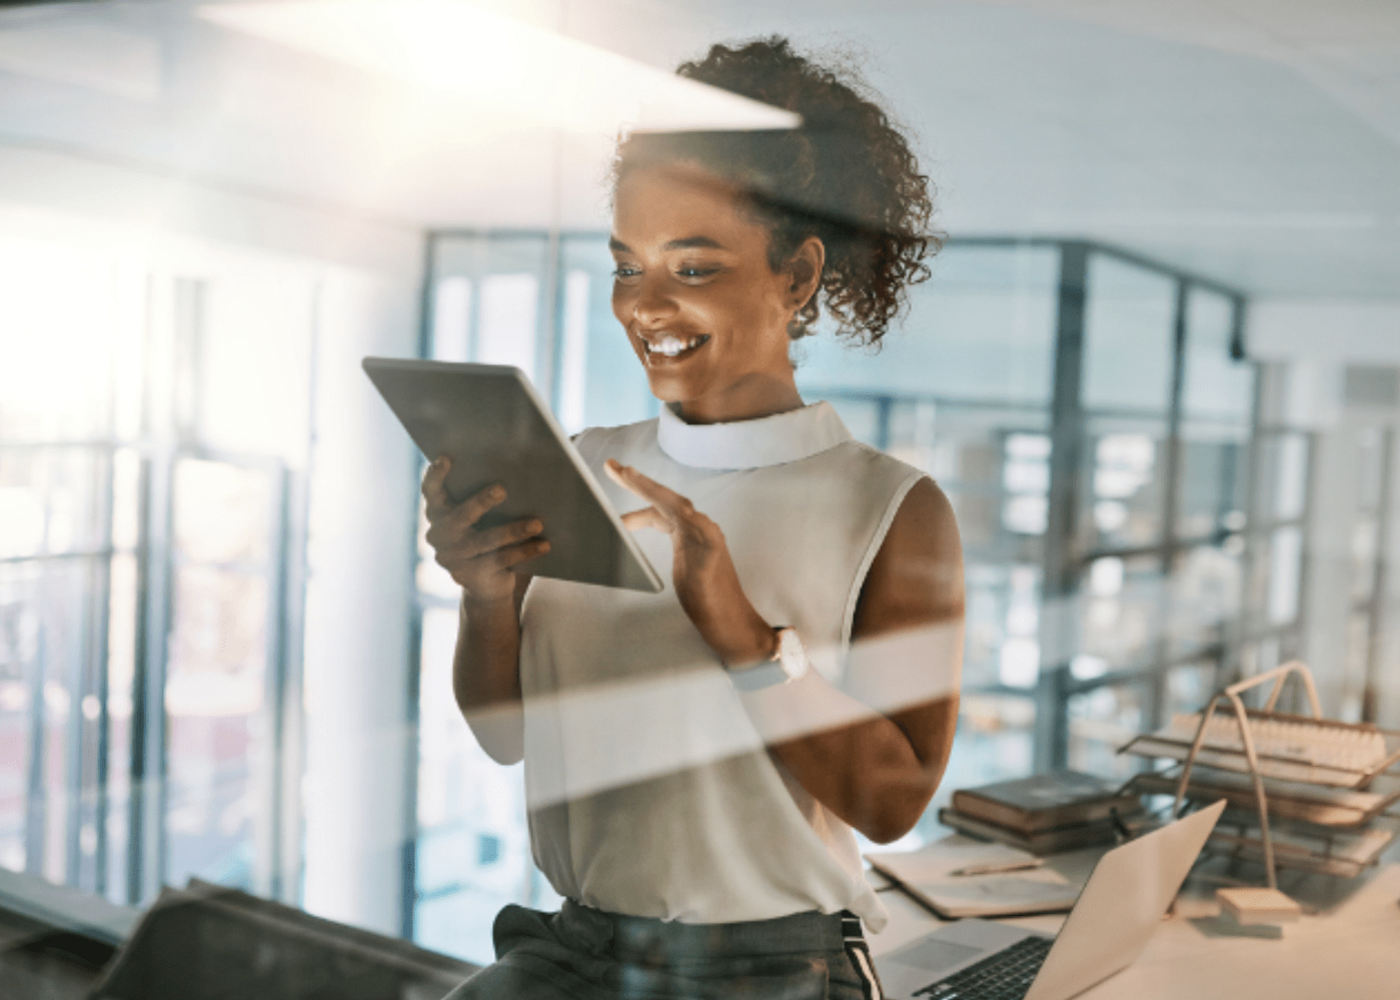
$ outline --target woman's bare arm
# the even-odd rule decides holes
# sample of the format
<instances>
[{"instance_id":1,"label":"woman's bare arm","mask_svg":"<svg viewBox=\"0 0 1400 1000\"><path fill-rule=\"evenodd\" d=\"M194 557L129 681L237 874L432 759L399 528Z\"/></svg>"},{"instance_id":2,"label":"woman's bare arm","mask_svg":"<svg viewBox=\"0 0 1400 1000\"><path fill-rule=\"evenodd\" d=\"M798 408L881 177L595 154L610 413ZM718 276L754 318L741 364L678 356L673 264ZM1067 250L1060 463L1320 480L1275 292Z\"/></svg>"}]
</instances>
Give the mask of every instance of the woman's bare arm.
<instances>
[{"instance_id":1,"label":"woman's bare arm","mask_svg":"<svg viewBox=\"0 0 1400 1000\"><path fill-rule=\"evenodd\" d=\"M894 841L914 827L939 785L951 751L958 710L956 687L942 695L846 726L771 745L770 751L816 799L876 843ZM858 643L914 630L953 630L952 641L915 642L906 647L935 657L960 657L964 600L962 556L955 518L946 496L930 480L921 480L908 493L869 571L856 611L853 639ZM931 685L946 690L960 677L960 662L909 663L898 657L891 662L863 664L863 668L892 672L882 685L927 690L926 676L912 676L925 670L951 682Z\"/></svg>"},{"instance_id":2,"label":"woman's bare arm","mask_svg":"<svg viewBox=\"0 0 1400 1000\"><path fill-rule=\"evenodd\" d=\"M496 528L477 529L481 516L505 499L505 489L494 485L455 505L444 488L450 463L444 457L431 465L422 482L429 528L425 538L434 550L436 559L463 589L460 624L453 666L453 692L458 705L484 750L500 763L516 763L523 757L523 730L519 671L520 609L530 576L518 568L527 560L548 551L549 543L540 536L544 526L535 518L524 518Z\"/></svg>"},{"instance_id":3,"label":"woman's bare arm","mask_svg":"<svg viewBox=\"0 0 1400 1000\"><path fill-rule=\"evenodd\" d=\"M515 594L503 599L475 600L464 590L460 611L459 630L453 661L453 693L459 708L482 748L498 763L509 765L524 759L522 697L519 677L520 609L531 577L522 573L517 579Z\"/></svg>"},{"instance_id":4,"label":"woman's bare arm","mask_svg":"<svg viewBox=\"0 0 1400 1000\"><path fill-rule=\"evenodd\" d=\"M887 672L877 687L918 693L881 713L828 683L813 670L799 681L741 696L771 752L816 799L875 842L890 842L913 828L936 790L947 761L956 724L964 599L961 549L951 505L932 481L920 480L907 494L868 573L857 608L853 637L858 644L900 637L913 639L898 646L914 656L866 657L863 669ZM705 640L728 666L749 664L772 656L775 644L773 624L765 622L745 596L720 528L683 497L629 467L609 462L609 475L653 505L623 516L629 527L656 527L672 537L674 582L678 599Z\"/></svg>"}]
</instances>

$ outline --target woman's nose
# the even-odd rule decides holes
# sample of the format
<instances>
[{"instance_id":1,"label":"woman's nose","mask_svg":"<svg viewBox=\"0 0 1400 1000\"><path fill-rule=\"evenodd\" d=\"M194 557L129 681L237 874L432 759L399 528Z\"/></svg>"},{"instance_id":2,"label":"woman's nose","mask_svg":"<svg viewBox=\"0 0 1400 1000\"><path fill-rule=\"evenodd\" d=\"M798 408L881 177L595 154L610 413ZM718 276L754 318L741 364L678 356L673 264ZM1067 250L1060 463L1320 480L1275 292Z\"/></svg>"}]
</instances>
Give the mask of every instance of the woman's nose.
<instances>
[{"instance_id":1,"label":"woman's nose","mask_svg":"<svg viewBox=\"0 0 1400 1000\"><path fill-rule=\"evenodd\" d=\"M677 308L675 300L670 294L665 282L648 277L642 280L633 303L633 315L642 326L651 326L662 323L675 314Z\"/></svg>"}]
</instances>

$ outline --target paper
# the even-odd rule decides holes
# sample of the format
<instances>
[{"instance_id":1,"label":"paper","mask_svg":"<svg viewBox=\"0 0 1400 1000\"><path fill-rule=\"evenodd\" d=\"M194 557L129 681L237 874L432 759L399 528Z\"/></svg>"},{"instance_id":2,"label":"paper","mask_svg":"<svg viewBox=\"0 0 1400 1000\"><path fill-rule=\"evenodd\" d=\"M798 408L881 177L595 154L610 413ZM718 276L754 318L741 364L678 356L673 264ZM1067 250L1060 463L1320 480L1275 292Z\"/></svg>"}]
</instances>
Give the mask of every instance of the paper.
<instances>
[{"instance_id":1,"label":"paper","mask_svg":"<svg viewBox=\"0 0 1400 1000\"><path fill-rule=\"evenodd\" d=\"M1035 856L1006 845L945 840L934 842L914 852L878 852L865 855L869 862L917 900L946 917L990 916L1060 911L1072 907L1081 888L1051 868L1045 867L982 875L955 876L948 873L971 865L1003 865L1035 861Z\"/></svg>"},{"instance_id":2,"label":"paper","mask_svg":"<svg viewBox=\"0 0 1400 1000\"><path fill-rule=\"evenodd\" d=\"M977 865L1006 865L1022 863L1030 864L1037 860L1035 855L998 843L965 842L961 843L944 840L931 843L912 852L877 852L864 855L871 864L901 882L920 882L942 878L957 869Z\"/></svg>"}]
</instances>

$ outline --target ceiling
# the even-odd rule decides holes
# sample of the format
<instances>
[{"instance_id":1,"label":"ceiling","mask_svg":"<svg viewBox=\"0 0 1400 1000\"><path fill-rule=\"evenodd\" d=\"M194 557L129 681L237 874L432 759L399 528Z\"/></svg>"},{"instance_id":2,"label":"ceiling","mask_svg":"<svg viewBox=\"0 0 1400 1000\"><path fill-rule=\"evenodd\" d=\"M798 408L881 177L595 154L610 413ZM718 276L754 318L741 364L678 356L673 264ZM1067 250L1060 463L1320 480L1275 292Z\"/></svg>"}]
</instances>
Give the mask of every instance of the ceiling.
<instances>
[{"instance_id":1,"label":"ceiling","mask_svg":"<svg viewBox=\"0 0 1400 1000\"><path fill-rule=\"evenodd\" d=\"M804 46L854 52L901 118L912 127L940 193L941 225L953 235L1088 236L1114 243L1263 296L1362 299L1400 298L1400 5L1390 0L964 0L958 2L717 0L696 8L663 0L515 0L492 5L514 17L662 68L701 52L712 41L780 31ZM186 3L120 2L0 10L0 146L36 147L419 228L491 226L605 227L608 136L556 131L473 101L433 98L410 87L217 27Z\"/></svg>"}]
</instances>

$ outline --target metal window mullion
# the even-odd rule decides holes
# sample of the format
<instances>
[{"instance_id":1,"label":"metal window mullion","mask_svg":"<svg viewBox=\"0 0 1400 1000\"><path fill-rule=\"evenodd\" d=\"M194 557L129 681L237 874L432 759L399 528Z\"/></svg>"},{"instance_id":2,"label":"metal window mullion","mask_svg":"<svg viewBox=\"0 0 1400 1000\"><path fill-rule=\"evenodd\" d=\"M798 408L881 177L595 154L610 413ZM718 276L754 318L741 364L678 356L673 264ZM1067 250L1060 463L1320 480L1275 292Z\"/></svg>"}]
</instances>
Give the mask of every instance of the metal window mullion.
<instances>
[{"instance_id":1,"label":"metal window mullion","mask_svg":"<svg viewBox=\"0 0 1400 1000\"><path fill-rule=\"evenodd\" d=\"M42 876L44 869L45 830L47 825L48 799L44 781L45 762L46 758L44 679L46 667L46 631L41 624L37 634L35 651L29 662L30 674L30 713L28 765L26 779L25 842L25 869L30 874Z\"/></svg>"},{"instance_id":2,"label":"metal window mullion","mask_svg":"<svg viewBox=\"0 0 1400 1000\"><path fill-rule=\"evenodd\" d=\"M66 820L64 832L64 882L75 888L85 888L82 884L81 831L88 813L89 804L85 776L87 723L82 710L83 702L93 687L93 667L97 653L94 620L97 616L97 566L90 560L81 568L85 577L82 627L78 632L80 646L77 655L65 664L67 671L66 684L70 693L66 739L64 790Z\"/></svg>"},{"instance_id":3,"label":"metal window mullion","mask_svg":"<svg viewBox=\"0 0 1400 1000\"><path fill-rule=\"evenodd\" d=\"M550 257L553 262L552 276L554 284L551 341L552 345L551 364L551 389L549 397L556 413L561 411L566 375L564 368L566 351L564 342L567 334L568 282L568 270L565 265L566 244L571 241L561 232L551 231L551 242Z\"/></svg>"},{"instance_id":4,"label":"metal window mullion","mask_svg":"<svg viewBox=\"0 0 1400 1000\"><path fill-rule=\"evenodd\" d=\"M435 349L433 319L436 295L437 248L438 236L431 232L425 234L425 241L423 257L423 275L419 292L419 342L418 349L420 358L433 359ZM473 289L472 299L476 298L477 289ZM468 334L468 344L471 344L469 329ZM470 316L468 322L470 327Z\"/></svg>"},{"instance_id":5,"label":"metal window mullion","mask_svg":"<svg viewBox=\"0 0 1400 1000\"><path fill-rule=\"evenodd\" d=\"M540 277L541 328L536 333L536 342L540 352L537 383L544 399L552 401L557 411L562 380L560 369L564 357L560 340L563 331L562 312L565 305L562 238L557 224L551 226L546 235L544 251L544 272ZM558 168L556 164L554 188L555 222L558 217ZM558 141L557 136L555 142L557 156Z\"/></svg>"},{"instance_id":6,"label":"metal window mullion","mask_svg":"<svg viewBox=\"0 0 1400 1000\"><path fill-rule=\"evenodd\" d=\"M290 475L284 463L278 462L267 470L270 483L268 510L268 560L261 573L267 583L264 658L264 699L258 713L263 736L268 742L267 753L255 757L252 785L256 804L253 837L255 848L252 868L253 892L269 898L280 898L283 860L279 838L284 809L282 760L284 751L283 707L287 685L288 626L285 610L290 591L287 578L287 554L290 541L288 526Z\"/></svg>"},{"instance_id":7,"label":"metal window mullion","mask_svg":"<svg viewBox=\"0 0 1400 1000\"><path fill-rule=\"evenodd\" d=\"M93 627L92 694L97 703L97 714L89 730L93 742L92 809L95 836L92 872L93 892L105 898L108 890L108 827L110 752L110 716L108 703L110 684L111 594L114 557L114 515L116 504L116 459L118 446L118 419L119 367L113 350L106 354L106 440L97 449L103 460L100 488L94 491L100 498L98 516L103 556L95 561L97 581L94 598L95 610ZM114 323L117 302L112 301Z\"/></svg>"},{"instance_id":8,"label":"metal window mullion","mask_svg":"<svg viewBox=\"0 0 1400 1000\"><path fill-rule=\"evenodd\" d=\"M1380 683L1380 651L1384 636L1383 610L1385 589L1387 582L1386 567L1390 542L1395 430L1387 425L1381 432L1380 490L1377 502L1375 550L1367 626L1367 652L1364 669L1361 711L1361 722L1375 723L1379 721Z\"/></svg>"},{"instance_id":9,"label":"metal window mullion","mask_svg":"<svg viewBox=\"0 0 1400 1000\"><path fill-rule=\"evenodd\" d=\"M1068 706L1065 691L1069 666L1063 652L1074 647L1078 623L1072 604L1079 588L1077 549L1083 427L1082 390L1088 287L1088 244L1068 241L1060 246L1060 269L1056 315L1056 333L1050 434L1052 439L1046 530L1044 540L1041 623L1040 628L1041 670L1037 684L1034 753L1035 770L1040 771L1063 767L1068 760Z\"/></svg>"},{"instance_id":10,"label":"metal window mullion","mask_svg":"<svg viewBox=\"0 0 1400 1000\"><path fill-rule=\"evenodd\" d=\"M875 446L879 451L886 451L890 448L892 433L891 429L892 423L893 398L889 395L880 395L875 397L876 413Z\"/></svg>"},{"instance_id":11,"label":"metal window mullion","mask_svg":"<svg viewBox=\"0 0 1400 1000\"><path fill-rule=\"evenodd\" d=\"M66 833L65 881L70 885L102 894L105 887L105 865L100 854L105 845L105 705L100 705L98 717L90 722L82 708L89 696L101 700L105 697L111 563L111 512L113 489L113 451L109 449L94 456L100 462L93 470L90 494L94 501L93 520L100 525L102 553L86 559L84 569L86 577L81 652L70 666L70 703L66 789L70 821ZM85 880L82 830L90 822L97 837L90 879Z\"/></svg>"},{"instance_id":12,"label":"metal window mullion","mask_svg":"<svg viewBox=\"0 0 1400 1000\"><path fill-rule=\"evenodd\" d=\"M279 576L282 595L280 622L279 685L276 695L277 812L274 827L276 857L272 897L290 905L300 905L302 823L301 790L303 755L302 692L305 600L307 573L308 476L289 471L284 479L283 506L283 546Z\"/></svg>"},{"instance_id":13,"label":"metal window mullion","mask_svg":"<svg viewBox=\"0 0 1400 1000\"><path fill-rule=\"evenodd\" d=\"M114 557L113 518L115 509L117 448L115 442L106 452L104 503L102 514L102 540L106 553L101 562L100 605L97 627L98 650L95 659L95 696L98 701L98 716L95 722L95 758L94 763L96 839L94 873L95 892L105 897L108 890L108 825L110 762L110 735L111 723L109 707L110 681L111 591Z\"/></svg>"},{"instance_id":14,"label":"metal window mullion","mask_svg":"<svg viewBox=\"0 0 1400 1000\"><path fill-rule=\"evenodd\" d=\"M128 905L140 904L157 890L165 871L166 729L164 694L168 662L168 638L172 605L171 516L173 454L168 452L142 462L142 535L138 552L138 609L141 616L135 661L131 739L131 814L128 845Z\"/></svg>"},{"instance_id":15,"label":"metal window mullion","mask_svg":"<svg viewBox=\"0 0 1400 1000\"><path fill-rule=\"evenodd\" d=\"M136 566L136 624L133 649L132 706L129 729L127 852L125 905L136 905L142 899L141 880L143 835L145 807L144 798L146 759L147 697L146 662L148 658L148 620L147 609L150 590L150 565L149 524L151 464L149 458L141 456L138 474L138 535L135 548Z\"/></svg>"},{"instance_id":16,"label":"metal window mullion","mask_svg":"<svg viewBox=\"0 0 1400 1000\"><path fill-rule=\"evenodd\" d=\"M1307 452L1304 473L1304 490L1303 509L1301 518L1297 572L1299 580L1293 626L1293 649L1286 655L1281 648L1280 655L1284 658L1293 658L1301 654L1307 630L1307 610L1309 595L1309 580L1312 560L1311 549L1311 527L1314 516L1318 442L1320 435L1316 432L1306 432Z\"/></svg>"},{"instance_id":17,"label":"metal window mullion","mask_svg":"<svg viewBox=\"0 0 1400 1000\"><path fill-rule=\"evenodd\" d=\"M402 744L406 749L405 767L407 776L404 786L402 806L405 818L404 828L406 832L401 849L401 864L400 935L407 940L413 940L416 920L418 842L418 792L421 730L419 709L423 622L421 606L417 602L416 582L412 591L414 606L410 616L408 651L406 722L407 734ZM411 540L415 554L409 565L417 570L416 535L417 521L414 517L414 534Z\"/></svg>"},{"instance_id":18,"label":"metal window mullion","mask_svg":"<svg viewBox=\"0 0 1400 1000\"><path fill-rule=\"evenodd\" d=\"M1243 677L1243 657L1248 635L1255 630L1254 578L1261 536L1256 525L1262 514L1261 483L1264 461L1266 371L1262 362L1252 362L1253 378L1249 437L1245 453L1245 491L1244 502L1245 526L1242 535L1244 545L1240 563L1239 608L1232 634L1228 637L1229 653L1222 663L1221 674L1214 679L1217 689Z\"/></svg>"},{"instance_id":19,"label":"metal window mullion","mask_svg":"<svg viewBox=\"0 0 1400 1000\"><path fill-rule=\"evenodd\" d=\"M131 736L131 791L128 845L127 904L138 905L156 894L165 871L166 719L164 696L168 662L172 596L173 473L176 456L175 419L178 321L174 278L152 273L148 281L142 396L144 447L141 460L138 557L138 622L133 677Z\"/></svg>"},{"instance_id":20,"label":"metal window mullion","mask_svg":"<svg viewBox=\"0 0 1400 1000\"><path fill-rule=\"evenodd\" d=\"M84 606L82 627L76 630L78 644L77 655L69 657L67 649L61 649L63 680L69 694L66 725L64 733L64 769L62 794L60 800L62 805L64 858L63 863L63 881L68 885L79 888L80 846L80 829L82 817L83 759L83 732L82 699L86 688L85 677L91 646L88 608ZM91 563L77 568L91 573Z\"/></svg>"},{"instance_id":21,"label":"metal window mullion","mask_svg":"<svg viewBox=\"0 0 1400 1000\"><path fill-rule=\"evenodd\" d=\"M1163 473L1162 526L1159 551L1161 582L1158 597L1158 626L1149 659L1148 675L1143 683L1146 696L1145 714L1150 728L1156 730L1163 722L1167 697L1167 671L1170 658L1168 627L1173 620L1174 607L1172 579L1180 547L1177 530L1180 502L1179 491L1182 487L1182 399L1184 391L1189 284L1178 277L1173 307L1172 365Z\"/></svg>"}]
</instances>

